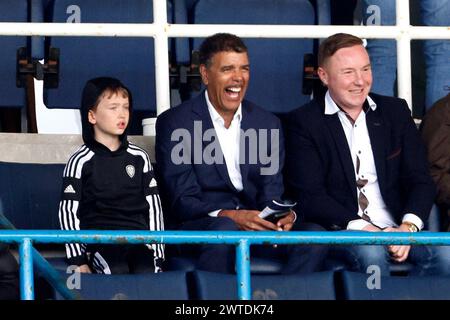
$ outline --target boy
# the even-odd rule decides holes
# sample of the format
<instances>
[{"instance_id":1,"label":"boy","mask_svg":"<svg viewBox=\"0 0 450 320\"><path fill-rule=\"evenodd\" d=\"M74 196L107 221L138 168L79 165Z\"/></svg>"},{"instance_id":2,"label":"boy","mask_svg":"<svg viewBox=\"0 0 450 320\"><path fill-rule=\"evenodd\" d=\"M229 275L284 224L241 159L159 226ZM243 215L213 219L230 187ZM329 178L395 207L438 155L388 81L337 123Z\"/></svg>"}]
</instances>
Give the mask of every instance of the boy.
<instances>
[{"instance_id":1,"label":"boy","mask_svg":"<svg viewBox=\"0 0 450 320\"><path fill-rule=\"evenodd\" d=\"M60 227L65 230L78 230L82 229L99 230L163 230L164 226L157 186L148 155L144 150L128 142L127 137L127 128L132 114L132 99L130 91L117 79L102 77L88 80L83 90L81 107L82 135L84 144L69 160L65 168L63 176L62 198L59 209ZM66 253L69 264L79 266L80 272L88 273L92 272L108 274L125 273L160 272L164 257L164 248L162 244L142 245L109 245L95 244L91 245L71 243L66 245Z\"/></svg>"}]
</instances>

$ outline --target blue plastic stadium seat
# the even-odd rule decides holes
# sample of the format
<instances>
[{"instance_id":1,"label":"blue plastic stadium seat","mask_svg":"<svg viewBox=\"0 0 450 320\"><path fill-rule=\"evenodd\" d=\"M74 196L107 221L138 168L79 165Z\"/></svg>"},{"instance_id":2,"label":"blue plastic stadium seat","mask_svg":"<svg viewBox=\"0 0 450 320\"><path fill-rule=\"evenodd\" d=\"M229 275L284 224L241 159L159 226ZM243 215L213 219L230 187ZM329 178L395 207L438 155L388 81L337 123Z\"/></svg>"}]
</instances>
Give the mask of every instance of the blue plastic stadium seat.
<instances>
[{"instance_id":1,"label":"blue plastic stadium seat","mask_svg":"<svg viewBox=\"0 0 450 320\"><path fill-rule=\"evenodd\" d=\"M49 46L60 49L60 72L59 85L57 89L48 89L45 93L45 101L48 108L79 108L81 93L84 85L88 79L102 75L119 77L134 92L134 104L137 109L155 108L154 65L154 41L150 38L80 37L51 37ZM135 0L131 6L129 1L121 0L98 1L82 0L53 0L52 22L64 23L69 22L92 23L153 23L153 13L152 0Z\"/></svg>"},{"instance_id":2,"label":"blue plastic stadium seat","mask_svg":"<svg viewBox=\"0 0 450 320\"><path fill-rule=\"evenodd\" d=\"M191 52L188 38L175 38L174 42L175 52L175 59L178 64L188 65L191 62L190 55ZM189 7L189 3L184 0L174 0L173 3L173 17L174 23L179 24L188 24Z\"/></svg>"},{"instance_id":3,"label":"blue plastic stadium seat","mask_svg":"<svg viewBox=\"0 0 450 320\"><path fill-rule=\"evenodd\" d=\"M186 300L189 298L186 280L186 274L183 272L162 272L164 273L150 274L152 273L142 274L110 275L94 274L81 274L80 285L80 289L71 290L82 299L87 300ZM62 274L65 280L75 274ZM55 299L63 299L59 293L55 292ZM68 279L70 283L77 285L75 280Z\"/></svg>"},{"instance_id":4,"label":"blue plastic stadium seat","mask_svg":"<svg viewBox=\"0 0 450 320\"><path fill-rule=\"evenodd\" d=\"M313 52L313 39L244 39L249 51L251 70L250 82L246 97L250 100L270 111L277 113L285 113L308 102L310 97L302 94L303 59L305 54ZM273 24L314 25L314 10L309 0L199 0L195 8L195 24ZM203 39L197 38L194 41L194 49L198 50L200 44Z\"/></svg>"},{"instance_id":5,"label":"blue plastic stadium seat","mask_svg":"<svg viewBox=\"0 0 450 320\"><path fill-rule=\"evenodd\" d=\"M450 277L437 276L431 277L415 277L411 276L405 277L381 277L379 283L381 289L373 288L376 282L369 279L369 287L374 289L369 289L367 284L369 275L367 274L348 272L343 272L342 276L345 298L348 300L450 300Z\"/></svg>"},{"instance_id":6,"label":"blue plastic stadium seat","mask_svg":"<svg viewBox=\"0 0 450 320\"><path fill-rule=\"evenodd\" d=\"M57 88L48 88L44 90L44 102L48 108L62 108L75 109L80 107L82 89L88 79L100 76L109 76L118 78L130 89L133 95L133 105L135 112L131 128L131 134L142 134L141 119L156 115L155 61L154 54L154 38L138 37L51 37L49 41L49 47L59 49L59 83ZM153 23L153 0L133 0L132 2L125 0L94 1L90 0L55 0L50 8L51 12L47 14L50 22L65 23L77 22L84 23ZM170 7L168 13L168 20L172 21L172 12ZM49 85L49 81L45 81L45 86Z\"/></svg>"},{"instance_id":7,"label":"blue plastic stadium seat","mask_svg":"<svg viewBox=\"0 0 450 320\"><path fill-rule=\"evenodd\" d=\"M5 216L12 222L17 229L59 229L58 212L64 164L41 164L19 163L0 162L0 195Z\"/></svg>"},{"instance_id":8,"label":"blue plastic stadium seat","mask_svg":"<svg viewBox=\"0 0 450 320\"><path fill-rule=\"evenodd\" d=\"M303 275L255 275L251 277L252 298L258 300L335 300L335 291L332 272L320 272ZM237 283L236 276L202 271L195 271L193 274L193 281L196 289L197 299L208 300L234 300L238 299L237 292Z\"/></svg>"},{"instance_id":9,"label":"blue plastic stadium seat","mask_svg":"<svg viewBox=\"0 0 450 320\"><path fill-rule=\"evenodd\" d=\"M0 45L1 49L0 54L0 67L1 71L0 82L0 87L2 88L2 92L0 96L0 107L10 107L19 108L25 106L26 102L25 95L25 89L16 87L16 76L17 50L22 47L27 47L27 37L19 36L2 36L0 39ZM28 5L27 0L20 0L10 1L2 0L0 3L0 22L28 22Z\"/></svg>"}]
</instances>

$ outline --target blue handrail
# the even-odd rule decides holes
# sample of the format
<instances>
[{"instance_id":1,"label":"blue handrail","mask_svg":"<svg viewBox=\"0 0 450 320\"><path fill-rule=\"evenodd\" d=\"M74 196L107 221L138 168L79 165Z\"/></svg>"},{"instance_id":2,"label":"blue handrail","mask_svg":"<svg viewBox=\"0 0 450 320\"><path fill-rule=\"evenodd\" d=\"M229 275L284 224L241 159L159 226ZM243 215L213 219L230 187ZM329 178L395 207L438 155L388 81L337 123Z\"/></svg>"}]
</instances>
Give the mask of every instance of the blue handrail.
<instances>
[{"instance_id":1,"label":"blue handrail","mask_svg":"<svg viewBox=\"0 0 450 320\"><path fill-rule=\"evenodd\" d=\"M34 299L33 276L33 261L46 269L53 269L43 274L50 283L66 297L70 297L69 293L63 289L55 276L56 272L48 263L44 265L38 260L40 256L35 254L32 247L32 243L66 243L71 242L113 244L144 244L153 243L176 244L184 243L189 244L232 244L237 246L236 255L236 264L238 295L240 300L251 300L250 271L250 246L257 244L317 244L340 245L360 245L364 244L375 245L401 244L406 245L450 245L450 232L397 233L375 232L342 231L330 232L286 232L266 231L256 232L232 231L102 231L20 230L0 230L0 242L13 243L19 244L21 287L21 299L30 300Z\"/></svg>"}]
</instances>

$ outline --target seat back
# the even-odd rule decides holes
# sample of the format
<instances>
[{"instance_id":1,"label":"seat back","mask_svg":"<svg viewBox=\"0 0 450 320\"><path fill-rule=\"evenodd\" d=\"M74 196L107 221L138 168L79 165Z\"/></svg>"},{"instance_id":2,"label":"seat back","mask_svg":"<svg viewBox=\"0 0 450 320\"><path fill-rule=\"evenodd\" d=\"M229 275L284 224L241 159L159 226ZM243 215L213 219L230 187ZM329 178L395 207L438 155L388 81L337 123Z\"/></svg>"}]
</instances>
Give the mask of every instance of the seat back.
<instances>
[{"instance_id":1,"label":"seat back","mask_svg":"<svg viewBox=\"0 0 450 320\"><path fill-rule=\"evenodd\" d=\"M380 278L377 287L377 280L370 278L368 274L349 272L343 272L342 275L344 294L347 300L450 300L450 277L436 276L429 276L417 277L413 276L401 277L389 276Z\"/></svg>"},{"instance_id":2,"label":"seat back","mask_svg":"<svg viewBox=\"0 0 450 320\"><path fill-rule=\"evenodd\" d=\"M304 54L313 52L313 39L244 39L248 48L251 68L249 86L246 97L267 110L277 113L285 113L309 101L310 97L302 94L303 60ZM196 24L284 24L303 25L314 24L314 10L310 2L306 0L249 0L245 1L237 0L199 0L195 8L194 18ZM198 50L200 44L203 39L197 38L194 41L194 49Z\"/></svg>"},{"instance_id":3,"label":"seat back","mask_svg":"<svg viewBox=\"0 0 450 320\"><path fill-rule=\"evenodd\" d=\"M186 274L183 272L166 272L154 274L149 273L145 274L104 275L102 274L82 274L76 273L70 274L62 273L64 279L73 287L72 291L82 299L87 300L185 300L189 299L186 281ZM64 298L57 292L55 292L55 298L59 300Z\"/></svg>"},{"instance_id":4,"label":"seat back","mask_svg":"<svg viewBox=\"0 0 450 320\"><path fill-rule=\"evenodd\" d=\"M7 219L18 229L59 229L58 212L62 181L62 175L65 164L41 164L0 162L0 196L2 201L3 211Z\"/></svg>"},{"instance_id":5,"label":"seat back","mask_svg":"<svg viewBox=\"0 0 450 320\"><path fill-rule=\"evenodd\" d=\"M65 108L72 109L80 107L82 90L87 80L100 76L108 76L120 79L131 91L133 95L133 106L135 111L130 128L131 134L142 134L141 119L152 117L156 114L155 64L154 53L154 38L142 37L50 37L49 42L49 48L59 48L59 80L57 88L48 88L50 82L45 80L44 103L49 108ZM54 0L48 15L51 22L68 23L153 23L153 0L135 0L131 1L123 0L93 1L88 0ZM168 20L172 21L172 11L168 9Z\"/></svg>"},{"instance_id":6,"label":"seat back","mask_svg":"<svg viewBox=\"0 0 450 320\"><path fill-rule=\"evenodd\" d=\"M179 64L187 65L191 62L190 55L190 47L188 38L174 38L175 60L178 65ZM189 5L186 1L182 0L173 1L173 17L174 23L181 24L186 24L189 22L188 19L189 11L188 5Z\"/></svg>"},{"instance_id":7,"label":"seat back","mask_svg":"<svg viewBox=\"0 0 450 320\"><path fill-rule=\"evenodd\" d=\"M0 80L0 86L2 89L2 93L0 96L0 107L22 107L26 104L25 95L25 89L16 87L16 76L17 50L22 47L27 47L27 37L19 36L2 36L0 39L0 45L1 49L0 54L0 67L1 71ZM27 0L20 0L14 1L0 0L0 22L28 22L28 5Z\"/></svg>"},{"instance_id":8,"label":"seat back","mask_svg":"<svg viewBox=\"0 0 450 320\"><path fill-rule=\"evenodd\" d=\"M335 300L335 293L333 277L333 272L320 272L303 275L254 275L251 277L252 299L261 300ZM193 281L198 299L207 300L238 300L236 275L222 274L203 271L195 271L193 274Z\"/></svg>"},{"instance_id":9,"label":"seat back","mask_svg":"<svg viewBox=\"0 0 450 320\"><path fill-rule=\"evenodd\" d=\"M80 135L48 135L0 133L0 196L5 216L19 229L59 229L58 211L62 185L63 170L69 158L83 143ZM148 153L152 162L154 162L154 137L128 136L130 141L144 148Z\"/></svg>"}]
</instances>

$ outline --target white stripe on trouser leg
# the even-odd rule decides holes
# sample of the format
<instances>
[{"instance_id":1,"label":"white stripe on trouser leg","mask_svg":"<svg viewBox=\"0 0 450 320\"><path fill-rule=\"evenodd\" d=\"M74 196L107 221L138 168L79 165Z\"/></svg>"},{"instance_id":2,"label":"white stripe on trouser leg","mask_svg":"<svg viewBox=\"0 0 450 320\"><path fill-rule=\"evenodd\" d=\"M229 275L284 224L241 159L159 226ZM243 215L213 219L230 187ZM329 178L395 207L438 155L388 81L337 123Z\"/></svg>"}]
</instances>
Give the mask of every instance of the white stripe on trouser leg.
<instances>
[{"instance_id":1,"label":"white stripe on trouser leg","mask_svg":"<svg viewBox=\"0 0 450 320\"><path fill-rule=\"evenodd\" d=\"M92 260L92 265L94 269L93 271L96 273L100 273L102 274L104 273L102 267L101 267L99 262L97 261L99 260L94 257Z\"/></svg>"},{"instance_id":2,"label":"white stripe on trouser leg","mask_svg":"<svg viewBox=\"0 0 450 320\"><path fill-rule=\"evenodd\" d=\"M94 256L94 260L97 259L97 261L100 265L102 268L102 272L105 274L111 274L111 271L108 264L105 259L101 256L99 252L95 252Z\"/></svg>"}]
</instances>

